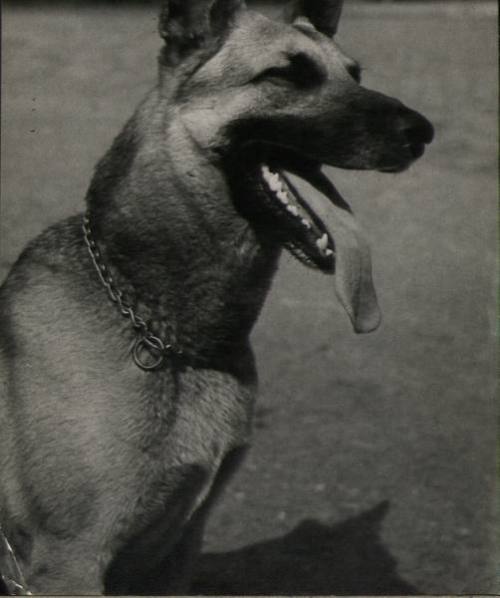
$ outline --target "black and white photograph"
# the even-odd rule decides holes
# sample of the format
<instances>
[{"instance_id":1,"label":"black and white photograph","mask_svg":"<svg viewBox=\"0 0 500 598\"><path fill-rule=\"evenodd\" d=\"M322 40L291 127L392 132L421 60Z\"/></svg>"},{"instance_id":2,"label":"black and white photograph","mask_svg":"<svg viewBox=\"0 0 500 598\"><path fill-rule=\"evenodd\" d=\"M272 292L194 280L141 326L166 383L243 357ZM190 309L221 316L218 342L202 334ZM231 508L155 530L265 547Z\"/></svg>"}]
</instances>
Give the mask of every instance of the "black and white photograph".
<instances>
[{"instance_id":1,"label":"black and white photograph","mask_svg":"<svg viewBox=\"0 0 500 598\"><path fill-rule=\"evenodd\" d=\"M498 7L491 0L3 0L1 7L0 353L0 595L91 596L347 596L500 595L499 444L496 379L498 186Z\"/></svg>"}]
</instances>

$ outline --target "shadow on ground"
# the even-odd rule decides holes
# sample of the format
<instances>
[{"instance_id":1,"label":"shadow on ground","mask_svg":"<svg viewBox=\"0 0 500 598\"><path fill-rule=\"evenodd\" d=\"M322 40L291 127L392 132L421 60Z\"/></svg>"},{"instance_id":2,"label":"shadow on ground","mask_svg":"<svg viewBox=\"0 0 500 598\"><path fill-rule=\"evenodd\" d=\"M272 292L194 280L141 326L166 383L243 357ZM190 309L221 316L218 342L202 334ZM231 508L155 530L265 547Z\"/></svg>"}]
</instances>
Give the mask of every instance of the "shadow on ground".
<instances>
[{"instance_id":1,"label":"shadow on ground","mask_svg":"<svg viewBox=\"0 0 500 598\"><path fill-rule=\"evenodd\" d=\"M279 538L258 543L232 552L202 555L199 571L192 593L199 595L364 595L414 595L420 593L397 574L397 563L382 543L380 537L381 525L389 509L389 503L385 501L368 511L334 526L328 526L313 520L305 520L289 533Z\"/></svg>"},{"instance_id":2,"label":"shadow on ground","mask_svg":"<svg viewBox=\"0 0 500 598\"><path fill-rule=\"evenodd\" d=\"M417 590L398 576L396 561L382 544L380 537L381 525L389 509L389 502L383 502L372 509L334 526L328 526L313 520L305 520L285 536L255 544L233 552L202 555L200 571L193 588L194 593L205 595L318 595L338 594L351 595L373 594L399 595L418 594Z\"/></svg>"}]
</instances>

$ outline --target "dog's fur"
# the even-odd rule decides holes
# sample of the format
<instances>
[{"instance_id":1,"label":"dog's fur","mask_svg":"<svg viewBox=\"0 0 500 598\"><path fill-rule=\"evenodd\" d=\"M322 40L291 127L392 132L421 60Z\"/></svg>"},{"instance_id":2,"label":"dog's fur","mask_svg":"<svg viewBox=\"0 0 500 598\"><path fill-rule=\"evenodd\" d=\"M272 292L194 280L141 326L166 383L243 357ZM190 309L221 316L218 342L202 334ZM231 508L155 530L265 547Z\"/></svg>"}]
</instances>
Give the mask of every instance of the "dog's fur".
<instances>
[{"instance_id":1,"label":"dog's fur","mask_svg":"<svg viewBox=\"0 0 500 598\"><path fill-rule=\"evenodd\" d=\"M36 593L186 593L207 512L249 445L257 374L248 337L267 294L283 242L259 206L246 172L260 147L282 148L315 161L345 168L401 170L417 156L408 151L409 144L429 142L433 132L426 120L396 101L358 85L358 65L342 54L331 38L337 27L340 0L295 2L290 11L294 24L270 20L245 8L239 0L172 0L164 5L159 28L165 42L159 61L159 81L98 165L86 199L94 233L113 278L160 338L174 337L186 355L182 361L172 360L161 370L147 373L136 367L129 353L137 333L106 296L87 251L78 216L52 226L26 248L0 290L0 373L2 382L0 404L0 522L15 550L30 589Z\"/></svg>"}]
</instances>

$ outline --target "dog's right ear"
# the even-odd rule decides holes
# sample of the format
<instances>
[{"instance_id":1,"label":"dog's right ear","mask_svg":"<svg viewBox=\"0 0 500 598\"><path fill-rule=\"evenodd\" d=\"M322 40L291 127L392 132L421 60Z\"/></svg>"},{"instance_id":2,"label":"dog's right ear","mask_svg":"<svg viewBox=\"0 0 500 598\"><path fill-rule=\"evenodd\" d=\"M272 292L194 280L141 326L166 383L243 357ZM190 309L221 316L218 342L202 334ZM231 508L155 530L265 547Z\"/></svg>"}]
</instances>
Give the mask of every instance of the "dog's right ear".
<instances>
[{"instance_id":1,"label":"dog's right ear","mask_svg":"<svg viewBox=\"0 0 500 598\"><path fill-rule=\"evenodd\" d=\"M293 0L287 7L285 13L285 17L288 22L292 22L299 17L306 17L314 26L319 31L332 38L336 34L343 6L344 0Z\"/></svg>"},{"instance_id":2,"label":"dog's right ear","mask_svg":"<svg viewBox=\"0 0 500 598\"><path fill-rule=\"evenodd\" d=\"M244 0L166 0L163 5L160 16L159 27L160 34L166 43L164 54L170 63L176 64L195 51L216 51L222 42L233 21L235 14L245 6Z\"/></svg>"}]
</instances>

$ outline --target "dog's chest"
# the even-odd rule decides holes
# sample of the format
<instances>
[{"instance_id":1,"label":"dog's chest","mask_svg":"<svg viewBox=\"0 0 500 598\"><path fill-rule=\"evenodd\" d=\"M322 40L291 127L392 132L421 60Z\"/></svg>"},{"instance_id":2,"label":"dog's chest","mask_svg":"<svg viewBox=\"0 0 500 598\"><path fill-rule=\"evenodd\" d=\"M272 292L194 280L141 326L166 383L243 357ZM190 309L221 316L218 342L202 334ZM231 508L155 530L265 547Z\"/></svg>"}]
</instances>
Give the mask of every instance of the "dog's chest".
<instances>
[{"instance_id":1,"label":"dog's chest","mask_svg":"<svg viewBox=\"0 0 500 598\"><path fill-rule=\"evenodd\" d=\"M233 377L227 374L212 370L187 370L180 375L174 383L176 389L175 398L168 400L169 388L163 388L157 405L160 424L166 432L164 448L166 461L169 465L201 464L212 470L223 458L226 453L239 446L247 444L249 440L254 397L253 390L242 385Z\"/></svg>"},{"instance_id":2,"label":"dog's chest","mask_svg":"<svg viewBox=\"0 0 500 598\"><path fill-rule=\"evenodd\" d=\"M140 487L147 505L153 510L156 506L169 501L169 492L183 484L194 487L191 493L202 494L207 492L222 462L227 454L249 442L254 398L253 388L244 386L231 375L213 370L195 370L189 368L175 376L166 375L148 379L146 384L141 385L139 402L135 393L135 401L125 424L129 429L129 461L133 463L136 481Z\"/></svg>"},{"instance_id":3,"label":"dog's chest","mask_svg":"<svg viewBox=\"0 0 500 598\"><path fill-rule=\"evenodd\" d=\"M129 469L126 473L122 468L121 494L109 546L112 553L127 547L126 552L132 551L133 559L126 558L126 568L139 555L156 561L168 551L169 542L179 537L180 531L193 518L195 513L233 466L234 456L240 453L249 442L254 393L240 384L232 376L211 370L191 371L187 370L174 379L150 384L148 390L155 391L148 406L142 400L143 416L132 429L137 442L130 445L128 456ZM174 386L178 392L172 393Z\"/></svg>"}]
</instances>

